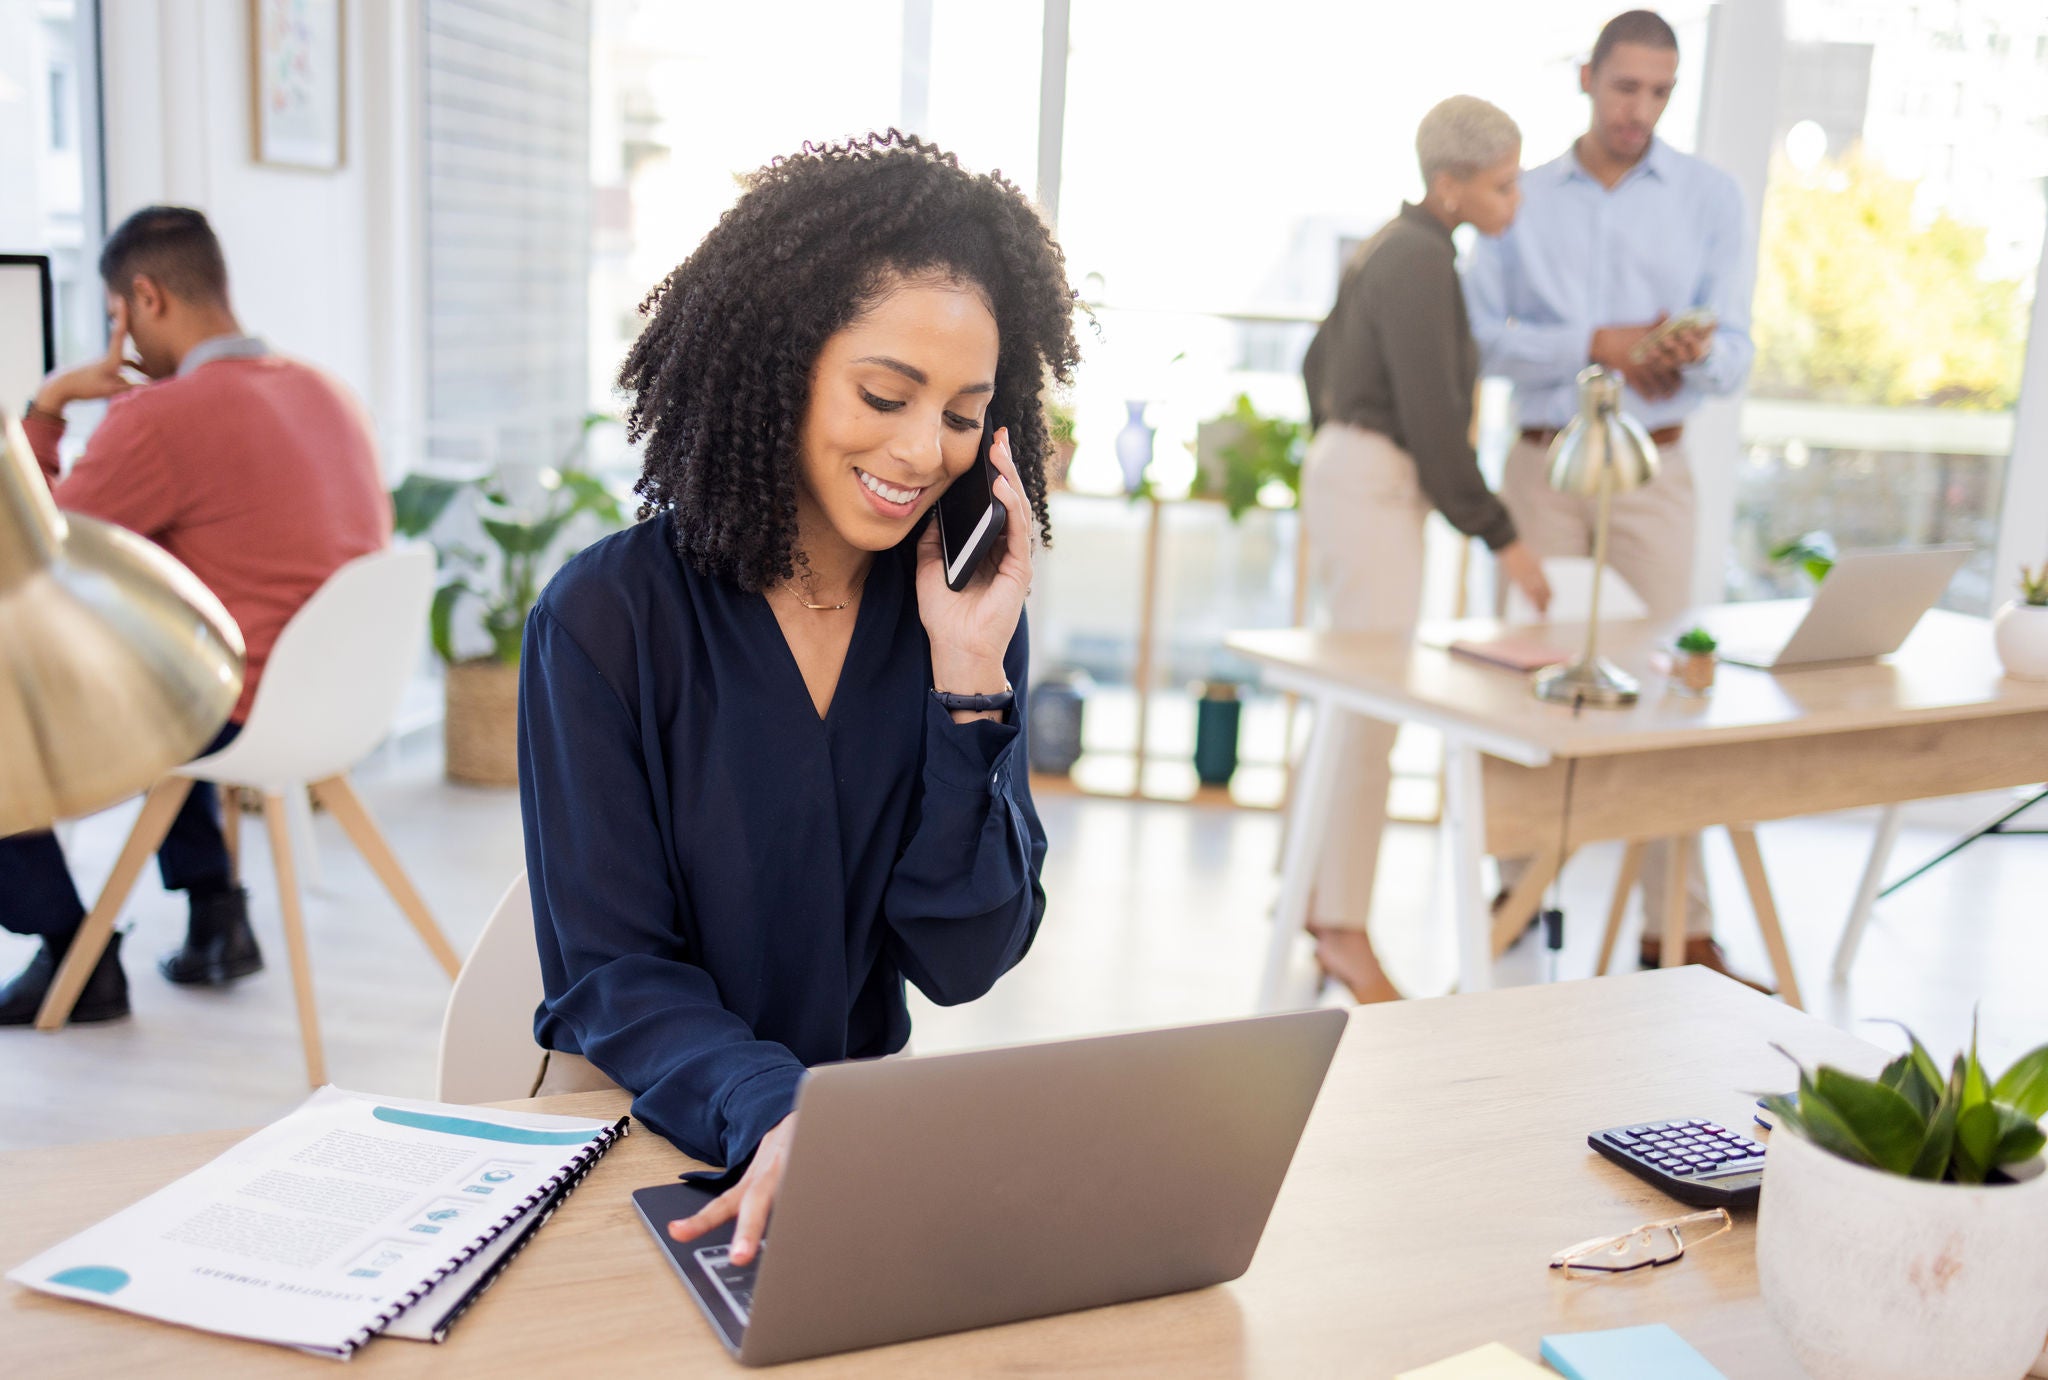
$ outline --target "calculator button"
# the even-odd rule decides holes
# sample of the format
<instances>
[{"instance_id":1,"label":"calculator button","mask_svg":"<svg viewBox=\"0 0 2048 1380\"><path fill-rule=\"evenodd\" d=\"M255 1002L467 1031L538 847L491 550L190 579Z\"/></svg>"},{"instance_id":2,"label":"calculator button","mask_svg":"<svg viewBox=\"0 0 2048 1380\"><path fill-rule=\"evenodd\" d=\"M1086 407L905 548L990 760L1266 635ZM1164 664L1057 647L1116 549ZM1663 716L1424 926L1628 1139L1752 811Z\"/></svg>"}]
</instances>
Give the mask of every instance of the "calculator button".
<instances>
[{"instance_id":1,"label":"calculator button","mask_svg":"<svg viewBox=\"0 0 2048 1380\"><path fill-rule=\"evenodd\" d=\"M1624 1131L1611 1131L1605 1134L1605 1139L1612 1144L1625 1148L1634 1147L1638 1143L1636 1138Z\"/></svg>"},{"instance_id":2,"label":"calculator button","mask_svg":"<svg viewBox=\"0 0 2048 1380\"><path fill-rule=\"evenodd\" d=\"M1693 1175L1696 1171L1696 1166L1682 1162L1668 1166L1669 1172L1676 1175Z\"/></svg>"}]
</instances>

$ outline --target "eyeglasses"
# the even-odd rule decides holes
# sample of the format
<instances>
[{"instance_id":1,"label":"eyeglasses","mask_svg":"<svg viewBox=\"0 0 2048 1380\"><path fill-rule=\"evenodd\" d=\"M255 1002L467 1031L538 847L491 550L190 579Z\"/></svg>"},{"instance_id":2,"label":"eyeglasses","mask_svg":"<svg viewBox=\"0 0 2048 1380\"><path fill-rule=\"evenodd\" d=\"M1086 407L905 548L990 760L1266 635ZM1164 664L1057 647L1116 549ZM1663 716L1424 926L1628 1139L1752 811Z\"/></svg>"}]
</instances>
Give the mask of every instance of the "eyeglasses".
<instances>
[{"instance_id":1,"label":"eyeglasses","mask_svg":"<svg viewBox=\"0 0 2048 1380\"><path fill-rule=\"evenodd\" d=\"M1622 1234L1591 1239L1561 1250L1549 1260L1550 1268L1564 1270L1570 1278L1576 1270L1596 1274L1611 1274L1669 1263L1681 1257L1689 1245L1696 1245L1733 1230L1732 1218L1725 1209L1718 1209L1645 1224Z\"/></svg>"}]
</instances>

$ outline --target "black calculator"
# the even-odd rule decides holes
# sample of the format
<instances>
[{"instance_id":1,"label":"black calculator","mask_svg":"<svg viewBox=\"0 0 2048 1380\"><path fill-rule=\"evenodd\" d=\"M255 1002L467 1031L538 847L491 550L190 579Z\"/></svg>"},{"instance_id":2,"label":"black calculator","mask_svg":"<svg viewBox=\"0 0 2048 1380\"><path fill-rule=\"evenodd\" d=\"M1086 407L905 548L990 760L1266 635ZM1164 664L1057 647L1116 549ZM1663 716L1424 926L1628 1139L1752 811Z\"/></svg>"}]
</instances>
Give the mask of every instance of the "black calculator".
<instances>
[{"instance_id":1,"label":"black calculator","mask_svg":"<svg viewBox=\"0 0 2048 1380\"><path fill-rule=\"evenodd\" d=\"M1752 1207L1759 1201L1766 1151L1765 1145L1745 1134L1703 1119L1648 1122L1596 1132L1587 1138L1591 1148L1685 1204L1701 1207Z\"/></svg>"}]
</instances>

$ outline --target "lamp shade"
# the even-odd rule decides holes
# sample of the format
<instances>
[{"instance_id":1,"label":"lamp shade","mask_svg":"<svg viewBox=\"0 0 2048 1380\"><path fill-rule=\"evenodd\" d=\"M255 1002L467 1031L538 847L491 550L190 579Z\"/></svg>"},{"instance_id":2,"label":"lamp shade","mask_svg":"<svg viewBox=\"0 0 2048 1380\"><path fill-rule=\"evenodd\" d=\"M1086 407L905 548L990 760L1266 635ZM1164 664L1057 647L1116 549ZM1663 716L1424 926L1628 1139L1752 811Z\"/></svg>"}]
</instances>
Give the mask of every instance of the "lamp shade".
<instances>
[{"instance_id":1,"label":"lamp shade","mask_svg":"<svg viewBox=\"0 0 2048 1380\"><path fill-rule=\"evenodd\" d=\"M1656 446L1639 422L1620 411L1621 379L1603 367L1594 364L1578 374L1579 411L1553 442L1549 455L1548 481L1553 489L1589 498L1599 497L1604 470L1609 493L1624 493L1646 486L1657 474L1659 459Z\"/></svg>"},{"instance_id":2,"label":"lamp shade","mask_svg":"<svg viewBox=\"0 0 2048 1380\"><path fill-rule=\"evenodd\" d=\"M46 827L54 821L100 809L146 787L205 748L225 723L242 691L246 655L240 631L220 602L186 567L151 542L116 526L58 511L17 421L0 410L5 445L0 460L0 836Z\"/></svg>"}]
</instances>

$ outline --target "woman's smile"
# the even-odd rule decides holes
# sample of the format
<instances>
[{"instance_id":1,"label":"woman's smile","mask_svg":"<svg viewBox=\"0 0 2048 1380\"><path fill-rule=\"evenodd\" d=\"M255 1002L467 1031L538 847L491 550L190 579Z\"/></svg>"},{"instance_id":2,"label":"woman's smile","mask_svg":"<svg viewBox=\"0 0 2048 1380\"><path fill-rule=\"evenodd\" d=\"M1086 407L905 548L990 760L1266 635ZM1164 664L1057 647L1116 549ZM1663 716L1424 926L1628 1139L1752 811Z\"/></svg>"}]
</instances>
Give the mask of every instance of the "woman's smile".
<instances>
[{"instance_id":1,"label":"woman's smile","mask_svg":"<svg viewBox=\"0 0 2048 1380\"><path fill-rule=\"evenodd\" d=\"M908 488L890 484L863 470L856 467L853 472L872 506L885 517L906 518L915 514L918 501L926 491L925 487Z\"/></svg>"}]
</instances>

